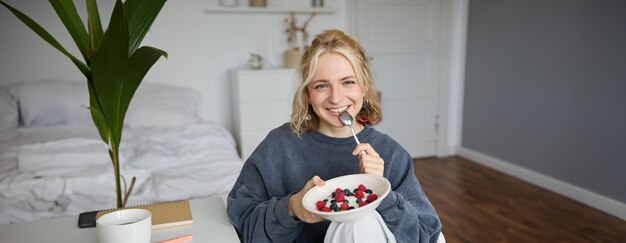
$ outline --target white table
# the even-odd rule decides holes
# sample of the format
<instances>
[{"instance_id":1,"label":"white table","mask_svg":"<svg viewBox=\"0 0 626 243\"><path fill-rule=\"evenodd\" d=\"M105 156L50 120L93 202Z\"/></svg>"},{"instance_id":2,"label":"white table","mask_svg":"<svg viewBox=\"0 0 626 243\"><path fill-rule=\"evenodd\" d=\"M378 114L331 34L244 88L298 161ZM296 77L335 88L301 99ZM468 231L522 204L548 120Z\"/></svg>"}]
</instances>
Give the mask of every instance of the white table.
<instances>
[{"instance_id":1,"label":"white table","mask_svg":"<svg viewBox=\"0 0 626 243\"><path fill-rule=\"evenodd\" d=\"M193 225L166 229L156 230L152 231L152 242L156 242L178 237L189 234L193 234L193 242L197 243L208 242L240 242L234 228L230 222L226 213L226 209L222 198L216 197L211 198L206 198L190 200L193 220ZM78 216L47 220L23 224L15 224L0 226L0 242L23 243L50 242L80 242L89 243L91 242L98 243L96 228L78 228L77 224Z\"/></svg>"}]
</instances>

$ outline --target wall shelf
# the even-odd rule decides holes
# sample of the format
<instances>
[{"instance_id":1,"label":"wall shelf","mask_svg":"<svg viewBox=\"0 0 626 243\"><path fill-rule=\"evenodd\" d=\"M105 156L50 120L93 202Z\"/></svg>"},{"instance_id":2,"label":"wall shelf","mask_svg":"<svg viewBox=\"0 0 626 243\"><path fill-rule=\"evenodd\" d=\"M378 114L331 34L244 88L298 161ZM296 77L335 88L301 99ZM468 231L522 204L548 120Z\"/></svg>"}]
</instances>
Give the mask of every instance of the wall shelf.
<instances>
[{"instance_id":1,"label":"wall shelf","mask_svg":"<svg viewBox=\"0 0 626 243\"><path fill-rule=\"evenodd\" d=\"M209 6L205 8L205 13L265 13L270 14L285 13L287 14L293 12L297 14L306 13L329 14L334 14L335 10L329 7L301 7L279 6L258 7L240 6L229 7L221 6Z\"/></svg>"}]
</instances>

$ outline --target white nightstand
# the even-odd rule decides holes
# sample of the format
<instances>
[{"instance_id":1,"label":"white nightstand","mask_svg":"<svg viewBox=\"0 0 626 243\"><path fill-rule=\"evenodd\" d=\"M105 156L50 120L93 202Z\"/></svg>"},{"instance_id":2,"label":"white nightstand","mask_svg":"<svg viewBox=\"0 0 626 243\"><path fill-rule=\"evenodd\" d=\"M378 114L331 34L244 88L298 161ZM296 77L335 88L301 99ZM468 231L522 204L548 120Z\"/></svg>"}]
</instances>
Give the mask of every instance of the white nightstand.
<instances>
[{"instance_id":1,"label":"white nightstand","mask_svg":"<svg viewBox=\"0 0 626 243\"><path fill-rule=\"evenodd\" d=\"M233 86L232 92L234 112L235 130L235 137L239 146L239 151L243 160L246 160L262 140L265 138L269 131L289 121L291 110L291 104L296 87L297 77L296 69L267 69L265 70L232 70L231 75Z\"/></svg>"}]
</instances>

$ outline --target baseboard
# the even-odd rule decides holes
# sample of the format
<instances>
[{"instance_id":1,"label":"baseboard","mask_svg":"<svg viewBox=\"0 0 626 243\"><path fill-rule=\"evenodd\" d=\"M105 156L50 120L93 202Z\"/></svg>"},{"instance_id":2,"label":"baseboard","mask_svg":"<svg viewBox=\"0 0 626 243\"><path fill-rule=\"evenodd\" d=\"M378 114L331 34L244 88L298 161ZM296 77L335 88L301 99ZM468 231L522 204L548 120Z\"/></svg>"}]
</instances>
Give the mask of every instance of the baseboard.
<instances>
[{"instance_id":1,"label":"baseboard","mask_svg":"<svg viewBox=\"0 0 626 243\"><path fill-rule=\"evenodd\" d=\"M512 163L469 149L462 147L456 147L457 155L461 156L478 163L520 179L543 188L577 201L617 217L626 221L626 204L565 182L553 178L516 165Z\"/></svg>"}]
</instances>

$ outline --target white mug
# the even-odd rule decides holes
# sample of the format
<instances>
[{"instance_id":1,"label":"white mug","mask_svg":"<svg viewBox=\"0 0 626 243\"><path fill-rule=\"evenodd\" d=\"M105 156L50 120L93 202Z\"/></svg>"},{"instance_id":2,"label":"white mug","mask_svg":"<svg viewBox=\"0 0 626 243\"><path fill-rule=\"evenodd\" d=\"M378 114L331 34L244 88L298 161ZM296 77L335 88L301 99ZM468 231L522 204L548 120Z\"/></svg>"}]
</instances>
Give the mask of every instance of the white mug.
<instances>
[{"instance_id":1,"label":"white mug","mask_svg":"<svg viewBox=\"0 0 626 243\"><path fill-rule=\"evenodd\" d=\"M112 212L99 217L96 221L98 238L100 243L117 243L121 242L136 243L149 243L151 239L152 228L151 215L150 211L143 209L124 209Z\"/></svg>"}]
</instances>

